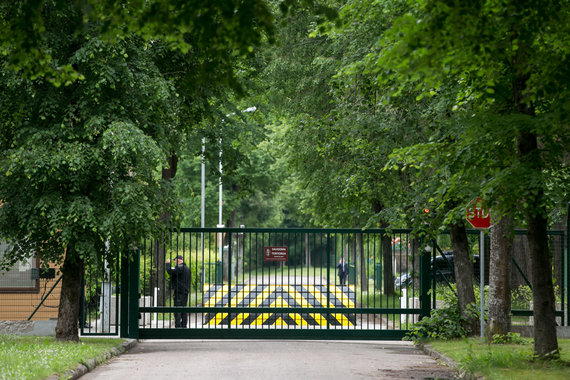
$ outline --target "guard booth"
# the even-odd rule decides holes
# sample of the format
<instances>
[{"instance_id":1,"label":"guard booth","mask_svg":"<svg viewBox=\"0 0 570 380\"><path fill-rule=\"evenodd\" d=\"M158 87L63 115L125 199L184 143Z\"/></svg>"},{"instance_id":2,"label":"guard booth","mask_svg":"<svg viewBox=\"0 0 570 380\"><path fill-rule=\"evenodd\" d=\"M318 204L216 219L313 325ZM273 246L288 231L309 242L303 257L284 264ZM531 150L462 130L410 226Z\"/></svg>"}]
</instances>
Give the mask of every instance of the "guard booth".
<instances>
[{"instance_id":1,"label":"guard booth","mask_svg":"<svg viewBox=\"0 0 570 380\"><path fill-rule=\"evenodd\" d=\"M430 314L430 297L429 253L420 254L419 241L414 241L407 230L392 230L390 236L382 229L361 230L353 229L266 229L244 228L190 228L173 231L164 240L143 242L129 260L124 261L121 309L121 336L137 338L196 338L363 339L401 339L416 320ZM166 269L167 258L172 262L180 254L191 273L188 302L185 306L175 305L171 281ZM337 275L337 265L343 258L350 269L347 281L342 285ZM175 313L188 314L187 328L175 328ZM404 272L414 279L396 287L394 280ZM378 268L388 269L381 275L377 274ZM393 241L397 238L400 243L396 249Z\"/></svg>"}]
</instances>

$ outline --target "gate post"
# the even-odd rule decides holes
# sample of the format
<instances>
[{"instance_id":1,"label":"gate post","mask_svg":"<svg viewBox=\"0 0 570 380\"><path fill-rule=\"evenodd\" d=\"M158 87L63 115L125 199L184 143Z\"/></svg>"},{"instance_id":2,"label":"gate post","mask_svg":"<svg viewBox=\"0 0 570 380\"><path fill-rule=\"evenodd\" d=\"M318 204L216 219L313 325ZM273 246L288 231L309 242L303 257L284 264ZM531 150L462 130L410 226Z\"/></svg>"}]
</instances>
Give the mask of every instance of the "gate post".
<instances>
[{"instance_id":1,"label":"gate post","mask_svg":"<svg viewBox=\"0 0 570 380\"><path fill-rule=\"evenodd\" d=\"M120 284L121 282L120 291L120 319L119 323L120 335L121 338L127 338L129 329L128 303L129 299L129 256L128 252L121 255L121 271Z\"/></svg>"},{"instance_id":2,"label":"gate post","mask_svg":"<svg viewBox=\"0 0 570 380\"><path fill-rule=\"evenodd\" d=\"M424 317L429 317L431 312L431 304L430 300L429 291L431 287L431 255L431 251L426 249L420 253L420 297L420 320Z\"/></svg>"},{"instance_id":3,"label":"gate post","mask_svg":"<svg viewBox=\"0 0 570 380\"><path fill-rule=\"evenodd\" d=\"M563 295L566 290L566 302L567 300L566 309L566 315L564 319L566 327L570 325L570 202L568 202L567 209L566 234L566 247L564 257L566 261L566 272L564 277L566 284L564 285L566 289L562 289ZM561 300L564 302L564 299Z\"/></svg>"},{"instance_id":4,"label":"gate post","mask_svg":"<svg viewBox=\"0 0 570 380\"><path fill-rule=\"evenodd\" d=\"M139 331L139 282L140 260L140 253L139 249L132 250L132 256L129 262L129 285L128 310L129 308L128 319L129 330L128 336L129 338L138 339Z\"/></svg>"}]
</instances>

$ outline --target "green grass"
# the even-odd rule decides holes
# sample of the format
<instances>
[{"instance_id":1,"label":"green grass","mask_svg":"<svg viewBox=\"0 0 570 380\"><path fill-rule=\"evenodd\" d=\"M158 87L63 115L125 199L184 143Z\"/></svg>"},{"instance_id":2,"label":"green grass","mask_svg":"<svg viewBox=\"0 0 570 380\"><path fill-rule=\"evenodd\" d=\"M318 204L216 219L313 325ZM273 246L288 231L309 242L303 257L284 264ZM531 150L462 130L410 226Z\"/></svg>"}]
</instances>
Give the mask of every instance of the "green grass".
<instances>
[{"instance_id":1,"label":"green grass","mask_svg":"<svg viewBox=\"0 0 570 380\"><path fill-rule=\"evenodd\" d=\"M472 374L483 376L488 380L502 380L512 379L523 380L527 379L538 380L563 380L570 379L570 339L557 339L561 353L561 359L553 362L546 362L533 360L533 339L525 339L525 344L488 344L478 337L463 340L441 341L434 341L428 342L434 349L456 361L460 368Z\"/></svg>"},{"instance_id":2,"label":"green grass","mask_svg":"<svg viewBox=\"0 0 570 380\"><path fill-rule=\"evenodd\" d=\"M31 337L7 335L0 335L0 379L43 379L55 374L63 375L67 370L75 368L80 363L84 363L93 358L104 358L105 353L111 349L120 346L124 339L82 338L81 343L56 342L54 337Z\"/></svg>"}]
</instances>

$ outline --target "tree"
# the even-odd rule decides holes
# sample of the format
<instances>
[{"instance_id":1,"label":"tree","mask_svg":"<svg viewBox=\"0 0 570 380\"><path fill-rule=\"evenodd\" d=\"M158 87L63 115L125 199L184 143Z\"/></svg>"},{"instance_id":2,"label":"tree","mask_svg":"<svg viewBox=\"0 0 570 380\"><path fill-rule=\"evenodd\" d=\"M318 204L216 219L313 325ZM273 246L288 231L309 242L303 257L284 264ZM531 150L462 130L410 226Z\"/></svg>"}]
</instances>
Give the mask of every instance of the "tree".
<instances>
[{"instance_id":1,"label":"tree","mask_svg":"<svg viewBox=\"0 0 570 380\"><path fill-rule=\"evenodd\" d=\"M81 274L85 263L116 259L134 243L161 230L161 215L170 212L169 191L155 170L170 161L169 168L173 171L176 157L172 154L180 127L181 106L174 87L159 70L150 53L162 42L184 53L195 49L201 51L206 59L197 63L203 73L211 63L217 67L219 84L235 84L234 62L271 34L271 16L262 0L201 2L178 7L176 1L147 1L142 7L139 1L91 1L86 7L83 1L55 2L2 2L0 6L0 23L3 31L0 38L2 80L0 84L3 106L0 193L0 228L2 235L13 243L13 249L1 266L4 270L23 258L37 255L45 262L62 262L63 282L56 339L77 341L77 322Z\"/></svg>"},{"instance_id":2,"label":"tree","mask_svg":"<svg viewBox=\"0 0 570 380\"><path fill-rule=\"evenodd\" d=\"M388 95L399 95L411 83L416 83L421 93L419 98L437 95L441 87L453 83L459 88L453 110L458 114L464 113L464 123L458 124L463 130L455 148L463 147L463 155L484 151L482 141L509 153L503 157L491 152L482 157L497 165L484 165L489 176L480 188L480 192L491 199L494 211L524 219L528 229L532 263L535 324L535 355L547 358L558 356L554 315L554 297L546 231L548 223L547 212L552 198L548 198L546 191L548 181L544 174L552 168L558 169L563 163L563 152L568 149L568 82L560 79L568 74L568 1L535 2L527 1L475 2L450 4L436 0L426 0L413 3L410 11L395 21L390 31L381 38L376 54L370 54L368 70L378 75L379 86L393 86ZM483 135L469 133L468 126L487 133ZM467 120L470 116L477 121L478 125ZM511 159L510 165L502 164Z\"/></svg>"},{"instance_id":3,"label":"tree","mask_svg":"<svg viewBox=\"0 0 570 380\"><path fill-rule=\"evenodd\" d=\"M506 335L510 331L511 325L511 273L514 237L513 232L512 221L506 216L494 223L491 229L491 256L489 284L489 298L488 325L486 333L488 340L492 340L493 335L497 334L502 335Z\"/></svg>"},{"instance_id":4,"label":"tree","mask_svg":"<svg viewBox=\"0 0 570 380\"><path fill-rule=\"evenodd\" d=\"M116 255L126 251L132 243L156 232L159 213L166 203L161 182L156 178L156 169L164 160L164 137L175 122L169 115L171 96L170 89L146 55L142 41L136 39L110 46L94 36L83 36L66 45L62 43L66 25L73 27L77 15L68 13L52 21L53 27L63 31L55 40L59 49L84 74L84 80L71 86L57 88L43 80L28 81L8 71L3 74L11 80L2 84L3 97L7 103L18 102L20 112L7 114L1 125L3 132L10 133L2 150L0 185L0 199L4 200L0 212L1 233L15 245L2 268L6 269L23 258L37 255L45 263L62 263L63 281L56 338L62 340L77 340L77 326L82 273L86 263L98 264L116 259ZM18 98L5 99L4 95L19 92Z\"/></svg>"}]
</instances>

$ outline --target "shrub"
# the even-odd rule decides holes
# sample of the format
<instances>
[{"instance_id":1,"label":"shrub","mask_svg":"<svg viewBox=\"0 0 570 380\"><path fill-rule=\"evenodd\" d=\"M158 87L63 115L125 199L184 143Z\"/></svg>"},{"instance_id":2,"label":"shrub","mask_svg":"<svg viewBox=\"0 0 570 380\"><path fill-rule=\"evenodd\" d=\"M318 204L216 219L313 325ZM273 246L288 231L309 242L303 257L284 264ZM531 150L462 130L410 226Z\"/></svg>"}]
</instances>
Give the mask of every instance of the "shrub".
<instances>
[{"instance_id":1,"label":"shrub","mask_svg":"<svg viewBox=\"0 0 570 380\"><path fill-rule=\"evenodd\" d=\"M504 335L498 334L494 334L492 338L492 343L495 344L522 344L520 345L527 343L527 341L523 338L521 338L520 334L516 333L508 332L508 333Z\"/></svg>"},{"instance_id":2,"label":"shrub","mask_svg":"<svg viewBox=\"0 0 570 380\"><path fill-rule=\"evenodd\" d=\"M403 340L419 341L427 339L439 339L446 340L468 336L472 332L464 328L466 320L478 316L477 308L475 304L469 304L467 316L462 316L459 309L459 305L455 293L451 292L447 292L443 294L444 307L437 309L433 309L429 317L425 317L413 326L409 333L407 333Z\"/></svg>"}]
</instances>

